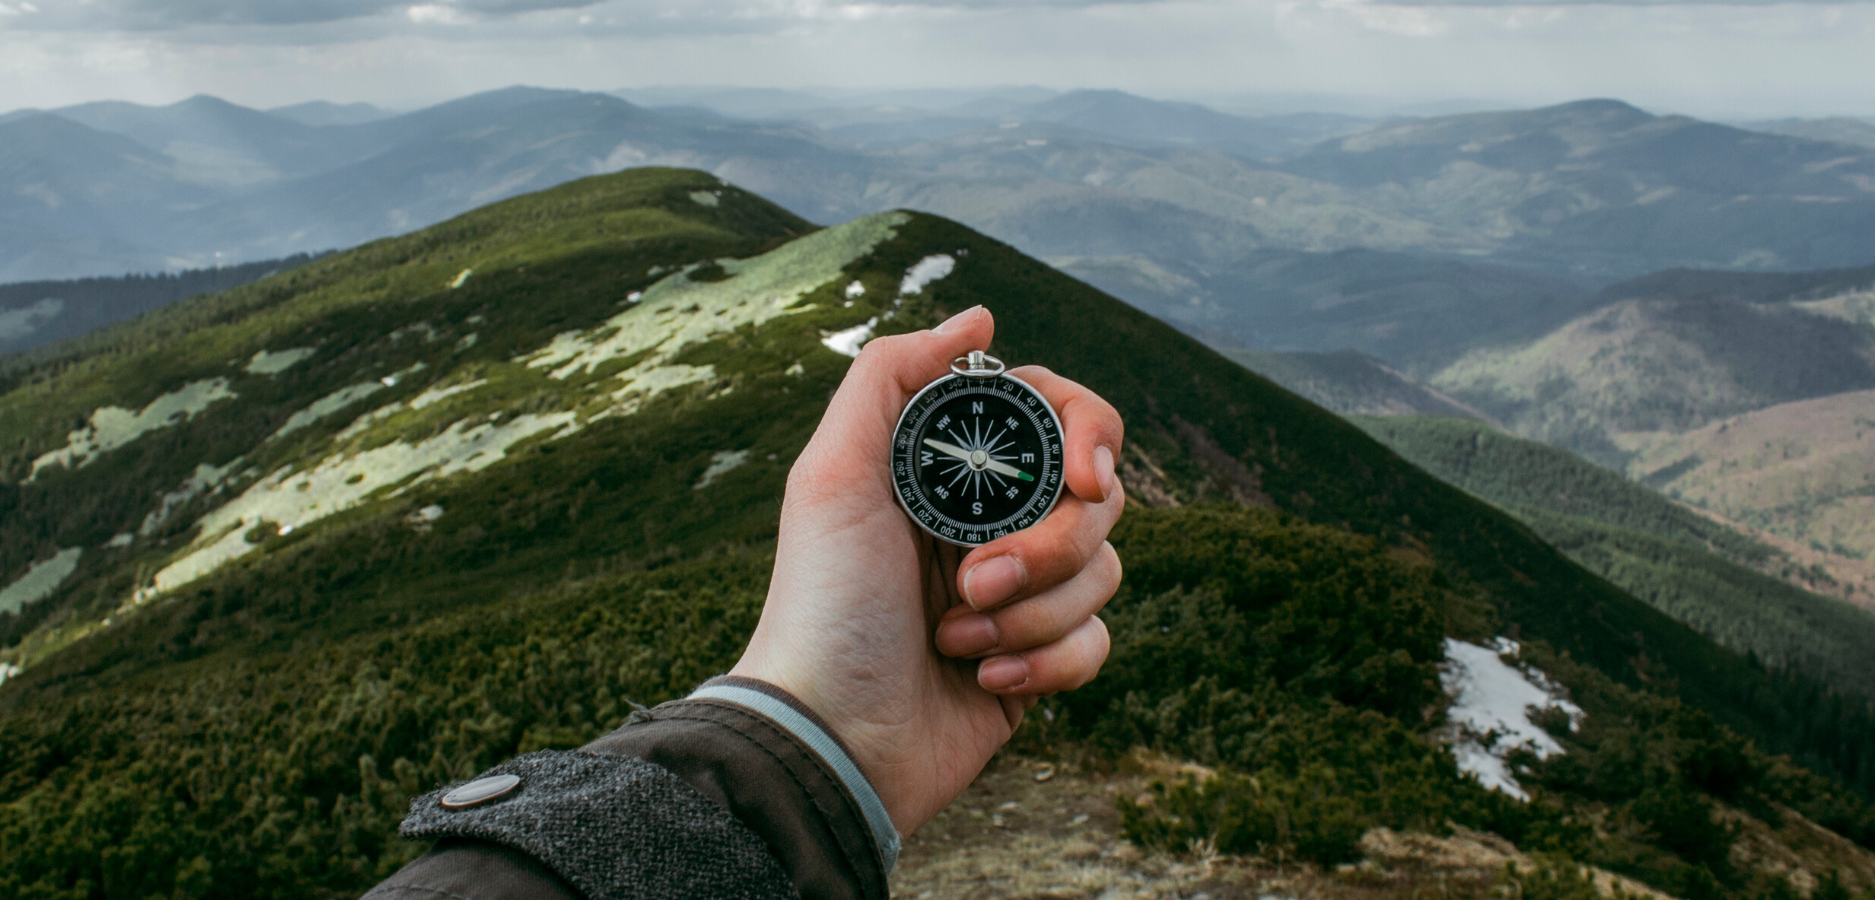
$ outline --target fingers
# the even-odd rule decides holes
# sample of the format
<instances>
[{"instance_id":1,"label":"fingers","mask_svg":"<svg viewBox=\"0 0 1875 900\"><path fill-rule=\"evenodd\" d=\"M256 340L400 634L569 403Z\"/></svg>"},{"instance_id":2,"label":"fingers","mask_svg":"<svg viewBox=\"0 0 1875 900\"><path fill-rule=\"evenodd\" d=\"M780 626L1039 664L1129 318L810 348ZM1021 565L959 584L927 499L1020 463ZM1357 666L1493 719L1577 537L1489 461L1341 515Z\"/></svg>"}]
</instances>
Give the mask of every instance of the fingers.
<instances>
[{"instance_id":1,"label":"fingers","mask_svg":"<svg viewBox=\"0 0 1875 900\"><path fill-rule=\"evenodd\" d=\"M1033 526L998 539L975 549L962 561L957 584L961 595L975 610L989 610L1013 600L1033 596L1068 581L1082 571L1101 548L1124 507L1124 493L1116 490L1102 502L1090 503L1073 496L1063 497L1048 516Z\"/></svg>"},{"instance_id":2,"label":"fingers","mask_svg":"<svg viewBox=\"0 0 1875 900\"><path fill-rule=\"evenodd\" d=\"M1104 623L1097 617L1089 617L1060 640L1027 651L988 658L979 663L977 678L979 685L989 692L1000 695L1041 695L1077 689L1096 676L1110 649L1110 639Z\"/></svg>"},{"instance_id":3,"label":"fingers","mask_svg":"<svg viewBox=\"0 0 1875 900\"><path fill-rule=\"evenodd\" d=\"M1064 481L1074 495L1089 502L1100 503L1116 491L1115 463L1122 446L1124 425L1117 411L1101 397L1077 383L1040 366L1023 366L1008 373L1039 390L1060 416L1065 433L1064 460Z\"/></svg>"},{"instance_id":4,"label":"fingers","mask_svg":"<svg viewBox=\"0 0 1875 900\"><path fill-rule=\"evenodd\" d=\"M1112 546L1103 542L1087 566L1072 579L1043 593L990 612L978 612L965 605L949 609L936 630L936 647L945 655L958 658L979 657L1028 650L1061 639L1102 608L1117 590L1122 572L1120 561Z\"/></svg>"}]
</instances>

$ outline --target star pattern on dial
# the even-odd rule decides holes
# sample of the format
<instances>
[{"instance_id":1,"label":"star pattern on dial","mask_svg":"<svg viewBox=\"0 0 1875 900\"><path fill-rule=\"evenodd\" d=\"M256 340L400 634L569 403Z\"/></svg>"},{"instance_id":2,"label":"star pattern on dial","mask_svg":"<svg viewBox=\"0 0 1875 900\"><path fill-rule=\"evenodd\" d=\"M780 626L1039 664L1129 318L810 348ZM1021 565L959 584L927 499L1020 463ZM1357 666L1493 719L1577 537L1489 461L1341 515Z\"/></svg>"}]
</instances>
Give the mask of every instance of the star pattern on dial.
<instances>
[{"instance_id":1,"label":"star pattern on dial","mask_svg":"<svg viewBox=\"0 0 1875 900\"><path fill-rule=\"evenodd\" d=\"M1009 485L1009 479L1033 483L1033 476L1009 464L1018 455L1002 452L1015 448L1015 442L1010 433L1011 429L999 427L995 422L985 424L981 417L973 417L961 433L954 427L946 433L955 443L928 438L922 443L949 457L940 464L940 477L948 479L947 487L970 498L983 498L986 492L999 492Z\"/></svg>"}]
</instances>

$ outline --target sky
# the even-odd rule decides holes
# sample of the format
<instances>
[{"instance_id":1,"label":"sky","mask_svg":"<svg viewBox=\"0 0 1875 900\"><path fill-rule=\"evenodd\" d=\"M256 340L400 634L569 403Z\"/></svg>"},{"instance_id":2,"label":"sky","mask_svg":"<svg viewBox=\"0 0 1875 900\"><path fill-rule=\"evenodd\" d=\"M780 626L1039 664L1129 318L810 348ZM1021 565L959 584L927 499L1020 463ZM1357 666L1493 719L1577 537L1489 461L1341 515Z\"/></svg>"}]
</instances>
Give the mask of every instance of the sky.
<instances>
[{"instance_id":1,"label":"sky","mask_svg":"<svg viewBox=\"0 0 1875 900\"><path fill-rule=\"evenodd\" d=\"M1875 113L1875 2L1766 2L1414 0L1009 0L887 0L857 4L832 0L324 0L0 0L0 111L110 99L162 105L204 92L259 109L321 99L406 109L512 84L599 90L670 85L716 85L853 90L1031 85L1057 89L1116 88L1155 97L1197 99L1230 108L1398 108L1532 106L1587 97L1617 97L1651 110L1729 119Z\"/></svg>"}]
</instances>

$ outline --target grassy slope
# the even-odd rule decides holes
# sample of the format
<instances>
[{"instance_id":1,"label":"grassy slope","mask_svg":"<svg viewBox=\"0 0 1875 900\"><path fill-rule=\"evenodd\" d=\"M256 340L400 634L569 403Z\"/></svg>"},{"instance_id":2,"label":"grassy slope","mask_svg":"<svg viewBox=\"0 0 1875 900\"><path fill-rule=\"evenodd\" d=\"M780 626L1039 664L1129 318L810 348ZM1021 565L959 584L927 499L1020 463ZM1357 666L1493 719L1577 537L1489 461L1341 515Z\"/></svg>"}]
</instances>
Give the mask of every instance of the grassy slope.
<instances>
[{"instance_id":1,"label":"grassy slope","mask_svg":"<svg viewBox=\"0 0 1875 900\"><path fill-rule=\"evenodd\" d=\"M719 668L735 653L764 579L777 502L789 460L806 441L846 360L819 346L823 332L886 310L903 271L929 253L955 253L958 270L897 310L884 329L919 327L983 301L999 315L998 352L1013 363L1041 362L1084 382L1115 402L1130 425L1126 475L1141 499L1268 502L1332 529L1253 520L1241 541L1309 540L1415 591L1436 590L1443 610L1430 631L1482 636L1498 624L1563 652L1586 696L1625 691L1620 684L1684 697L1772 748L1857 779L1871 736L1854 709L1817 709L1834 701L1801 679L1775 679L1584 571L1501 512L1423 474L1349 425L1148 318L989 239L942 219L917 216L805 301L816 309L707 341L678 355L676 362L716 365L719 378L694 390L670 391L635 414L603 420L572 437L514 448L506 461L475 476L425 484L264 543L260 551L30 668L0 693L15 719L0 728L0 798L15 806L14 837L39 847L31 827L81 820L103 830L71 830L171 860L141 888L135 865L120 873L130 894L176 889L189 877L169 856L196 840L219 845L215 859L244 860L224 886L268 883L336 855L324 884L335 895L405 856L382 843L401 796L523 748L577 742L616 721L622 698L654 703ZM330 388L430 360L427 378L495 376L498 412L548 411L574 401L509 358L570 327L595 325L651 279L648 267L694 262L720 254L752 255L803 227L779 209L729 189L719 207L702 207L688 193L718 187L702 173L642 171L567 186L477 212L410 237L377 243L242 290L189 302L88 345L99 352L26 374L0 400L0 421L26 435L0 463L16 475L93 404L136 405L179 383L225 371L263 345L275 350L321 339L319 356L280 380L236 383L242 397L44 485L8 485L7 545L95 543L142 517L153 488L175 483L199 459L219 462L250 449L289 413ZM114 553L92 554L56 599L13 625L15 638L112 610L146 572L188 539L188 514L156 538ZM254 732L292 743L291 753L230 751L260 782L204 782L173 814L138 792L187 783L202 762L162 757L159 748L226 746ZM350 416L328 420L272 450L276 461L314 453ZM714 454L748 449L751 461L705 490L691 487ZM98 848L54 845L63 863L89 873ZM432 529L413 528L404 515L434 502L448 510ZM427 321L438 341L391 340L399 328ZM870 288L856 307L842 305L841 285L856 279ZM1432 577L1374 551L1438 563ZM438 288L463 267L477 272L459 292ZM132 735L169 734L142 757ZM452 348L472 329L484 338L460 356ZM1368 543L1333 537L1332 528L1372 535ZM112 772L141 771L149 780L120 784ZM1588 705L1618 722L1623 705ZM453 415L486 412L487 404L450 407Z\"/></svg>"},{"instance_id":2,"label":"grassy slope","mask_svg":"<svg viewBox=\"0 0 1875 900\"><path fill-rule=\"evenodd\" d=\"M1631 470L1674 496L1763 530L1807 544L1815 549L1875 562L1875 448L1868 436L1875 431L1875 391L1861 391L1773 406L1667 438L1647 447L1631 464Z\"/></svg>"},{"instance_id":3,"label":"grassy slope","mask_svg":"<svg viewBox=\"0 0 1875 900\"><path fill-rule=\"evenodd\" d=\"M1664 612L1740 652L1752 653L1769 665L1805 671L1842 689L1875 698L1875 666L1866 653L1875 641L1875 614L1804 590L1760 570L1776 571L1788 563L1779 553L1677 505L1646 488L1550 446L1507 435L1475 422L1421 417L1361 418L1355 422L1386 444L1429 472L1508 510L1573 559Z\"/></svg>"},{"instance_id":4,"label":"grassy slope","mask_svg":"<svg viewBox=\"0 0 1875 900\"><path fill-rule=\"evenodd\" d=\"M1610 286L1589 303L1593 310L1533 341L1474 351L1427 379L1433 386L1493 414L1521 435L1566 447L1616 467L1666 434L1699 428L1718 419L1781 403L1875 386L1875 366L1868 361L1875 334L1866 293L1875 268L1768 275L1672 270Z\"/></svg>"}]
</instances>

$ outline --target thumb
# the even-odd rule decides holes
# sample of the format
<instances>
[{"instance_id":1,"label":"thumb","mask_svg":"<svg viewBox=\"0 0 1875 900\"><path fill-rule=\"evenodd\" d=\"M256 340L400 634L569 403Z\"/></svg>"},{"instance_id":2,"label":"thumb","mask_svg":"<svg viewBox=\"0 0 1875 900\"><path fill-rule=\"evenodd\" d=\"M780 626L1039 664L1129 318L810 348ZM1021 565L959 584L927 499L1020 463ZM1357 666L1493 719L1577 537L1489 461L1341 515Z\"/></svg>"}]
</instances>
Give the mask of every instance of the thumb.
<instances>
[{"instance_id":1,"label":"thumb","mask_svg":"<svg viewBox=\"0 0 1875 900\"><path fill-rule=\"evenodd\" d=\"M949 373L952 361L970 351L987 349L994 334L993 314L980 305L957 314L934 329L879 338L867 343L834 397L821 427L854 428L863 432L849 438L876 439L880 458L884 458L896 421L911 396L937 378ZM877 435L867 433L877 427Z\"/></svg>"}]
</instances>

